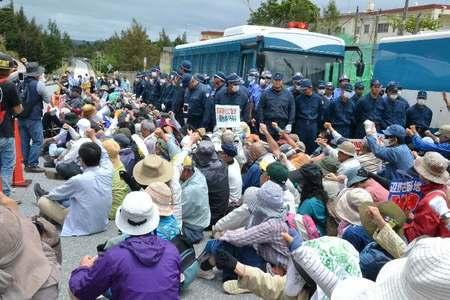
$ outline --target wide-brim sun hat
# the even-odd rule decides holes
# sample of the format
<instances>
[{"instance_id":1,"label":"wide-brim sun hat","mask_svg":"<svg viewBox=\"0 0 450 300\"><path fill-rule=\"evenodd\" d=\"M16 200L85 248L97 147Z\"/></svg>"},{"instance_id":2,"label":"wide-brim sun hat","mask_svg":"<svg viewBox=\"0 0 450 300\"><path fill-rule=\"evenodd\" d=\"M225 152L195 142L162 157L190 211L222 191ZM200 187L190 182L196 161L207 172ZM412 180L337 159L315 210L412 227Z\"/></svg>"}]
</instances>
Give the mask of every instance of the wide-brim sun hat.
<instances>
[{"instance_id":1,"label":"wide-brim sun hat","mask_svg":"<svg viewBox=\"0 0 450 300\"><path fill-rule=\"evenodd\" d=\"M361 220L359 214L359 208L362 204L367 203L373 203L373 200L369 192L363 189L359 188L348 188L350 189L345 189L338 195L335 210L338 218L347 222L354 225L361 225Z\"/></svg>"},{"instance_id":2,"label":"wide-brim sun hat","mask_svg":"<svg viewBox=\"0 0 450 300\"><path fill-rule=\"evenodd\" d=\"M359 208L359 212L362 226L366 229L370 236L373 236L377 228L376 224L372 222L372 220L368 214L368 206L374 206L378 208L383 218L391 227L398 235L403 236L403 227L407 219L405 214L400 207L391 201L387 201L380 203L372 203L362 204Z\"/></svg>"},{"instance_id":3,"label":"wide-brim sun hat","mask_svg":"<svg viewBox=\"0 0 450 300\"><path fill-rule=\"evenodd\" d=\"M160 218L158 208L153 202L149 194L140 190L139 192L130 192L123 201L121 206L117 209L115 221L116 225L121 232L133 236L138 236L147 234L153 231L158 227Z\"/></svg>"},{"instance_id":4,"label":"wide-brim sun hat","mask_svg":"<svg viewBox=\"0 0 450 300\"><path fill-rule=\"evenodd\" d=\"M169 216L173 215L173 203L172 192L170 188L165 183L161 182L154 182L147 186L145 191L150 195L152 199L154 204L158 207L160 217L161 216Z\"/></svg>"},{"instance_id":5,"label":"wide-brim sun hat","mask_svg":"<svg viewBox=\"0 0 450 300\"><path fill-rule=\"evenodd\" d=\"M392 260L383 266L378 275L376 282L365 279L349 279L339 282L332 294L331 300L429 300L448 300L450 293L450 260L448 260L448 253L450 253L450 239L437 237L425 238L418 240L409 250L406 257Z\"/></svg>"},{"instance_id":6,"label":"wide-brim sun hat","mask_svg":"<svg viewBox=\"0 0 450 300\"><path fill-rule=\"evenodd\" d=\"M149 155L143 159L136 164L133 170L133 175L135 179L139 184L148 186L151 182L163 182L165 183L171 180L173 175L173 168L171 163L157 155Z\"/></svg>"},{"instance_id":7,"label":"wide-brim sun hat","mask_svg":"<svg viewBox=\"0 0 450 300\"><path fill-rule=\"evenodd\" d=\"M430 181L434 183L441 184L447 184L450 178L447 170L448 166L448 161L440 154L436 152L427 152L423 157L419 157L415 159L414 164L414 168L421 176Z\"/></svg>"},{"instance_id":8,"label":"wide-brim sun hat","mask_svg":"<svg viewBox=\"0 0 450 300\"><path fill-rule=\"evenodd\" d=\"M344 141L338 145L337 150L349 156L354 157L356 156L356 150L354 144L349 141Z\"/></svg>"}]
</instances>

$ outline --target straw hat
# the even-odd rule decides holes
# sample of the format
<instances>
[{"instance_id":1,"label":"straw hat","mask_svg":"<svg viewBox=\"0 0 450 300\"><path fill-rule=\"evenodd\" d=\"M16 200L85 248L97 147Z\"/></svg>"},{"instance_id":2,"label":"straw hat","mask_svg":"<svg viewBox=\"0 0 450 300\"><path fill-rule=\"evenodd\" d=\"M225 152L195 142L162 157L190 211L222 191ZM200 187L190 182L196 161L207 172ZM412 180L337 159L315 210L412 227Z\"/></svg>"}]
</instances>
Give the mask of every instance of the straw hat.
<instances>
[{"instance_id":1,"label":"straw hat","mask_svg":"<svg viewBox=\"0 0 450 300\"><path fill-rule=\"evenodd\" d=\"M361 220L359 214L359 208L362 204L367 203L373 203L372 197L369 192L363 189L359 188L352 189L346 189L341 192L338 198L336 205L336 213L339 218L348 222L355 225L361 225Z\"/></svg>"},{"instance_id":2,"label":"straw hat","mask_svg":"<svg viewBox=\"0 0 450 300\"><path fill-rule=\"evenodd\" d=\"M162 182L154 182L149 184L145 191L150 195L152 199L154 204L158 207L160 216L169 216L173 214L173 205L172 192L170 188L166 184Z\"/></svg>"},{"instance_id":3,"label":"straw hat","mask_svg":"<svg viewBox=\"0 0 450 300\"><path fill-rule=\"evenodd\" d=\"M414 167L417 172L426 179L434 183L441 184L447 184L449 178L449 174L447 170L448 166L448 161L440 154L436 152L428 152L422 157L418 157L414 162Z\"/></svg>"},{"instance_id":4,"label":"straw hat","mask_svg":"<svg viewBox=\"0 0 450 300\"><path fill-rule=\"evenodd\" d=\"M148 193L141 191L129 193L124 199L121 206L117 209L116 214L115 222L118 228L124 233L133 236L137 236L147 234L153 231L158 227L159 219L158 207L153 203L152 199Z\"/></svg>"},{"instance_id":5,"label":"straw hat","mask_svg":"<svg viewBox=\"0 0 450 300\"><path fill-rule=\"evenodd\" d=\"M407 257L393 260L387 263L381 270L375 282L365 279L347 279L338 283L331 296L331 300L420 300L424 299L441 300L448 300L450 293L450 261L448 258L450 251L450 239L435 237L433 238L425 238L418 240L410 250Z\"/></svg>"},{"instance_id":6,"label":"straw hat","mask_svg":"<svg viewBox=\"0 0 450 300\"><path fill-rule=\"evenodd\" d=\"M140 161L136 164L133 170L133 175L135 179L139 184L144 185L148 185L153 182L166 182L170 181L173 175L173 168L171 163L157 155L149 155Z\"/></svg>"}]
</instances>

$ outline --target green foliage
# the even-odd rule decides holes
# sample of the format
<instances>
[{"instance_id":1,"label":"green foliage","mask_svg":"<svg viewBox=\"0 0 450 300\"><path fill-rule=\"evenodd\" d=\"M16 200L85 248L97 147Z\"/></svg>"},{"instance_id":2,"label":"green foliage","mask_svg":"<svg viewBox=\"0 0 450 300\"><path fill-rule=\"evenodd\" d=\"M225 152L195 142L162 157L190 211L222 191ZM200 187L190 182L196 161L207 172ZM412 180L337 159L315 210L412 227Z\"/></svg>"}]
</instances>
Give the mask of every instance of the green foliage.
<instances>
[{"instance_id":1,"label":"green foliage","mask_svg":"<svg viewBox=\"0 0 450 300\"><path fill-rule=\"evenodd\" d=\"M431 30L435 31L439 29L441 25L439 21L431 18L431 16L424 16L418 15L420 16L409 15L406 20L405 25L405 31L415 35L418 31L427 30ZM394 29L394 30L401 29L403 25L403 20L401 16L390 17L390 22Z\"/></svg>"},{"instance_id":2,"label":"green foliage","mask_svg":"<svg viewBox=\"0 0 450 300\"><path fill-rule=\"evenodd\" d=\"M301 21L311 23L316 22L319 16L320 10L311 0L283 0L279 1L275 0L268 0L261 3L260 7L256 10L251 12L248 24L255 25L262 25L271 26L286 27L288 22L293 21Z\"/></svg>"},{"instance_id":3,"label":"green foliage","mask_svg":"<svg viewBox=\"0 0 450 300\"><path fill-rule=\"evenodd\" d=\"M323 16L321 20L318 25L320 31L327 34L332 35L339 34L341 30L339 23L340 12L339 11L334 0L330 0L328 3L327 7L325 7L323 12Z\"/></svg>"}]
</instances>

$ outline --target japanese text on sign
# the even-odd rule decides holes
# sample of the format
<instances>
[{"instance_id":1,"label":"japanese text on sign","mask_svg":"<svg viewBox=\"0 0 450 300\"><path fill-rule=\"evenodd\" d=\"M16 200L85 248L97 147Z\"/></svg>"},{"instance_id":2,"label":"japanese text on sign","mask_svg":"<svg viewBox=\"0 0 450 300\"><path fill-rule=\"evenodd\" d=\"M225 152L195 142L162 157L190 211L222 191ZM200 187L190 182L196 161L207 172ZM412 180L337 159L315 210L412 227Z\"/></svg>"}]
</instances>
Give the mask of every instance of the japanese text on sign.
<instances>
[{"instance_id":1,"label":"japanese text on sign","mask_svg":"<svg viewBox=\"0 0 450 300\"><path fill-rule=\"evenodd\" d=\"M240 126L240 107L236 105L216 105L215 107L216 119L217 127L220 128L236 128Z\"/></svg>"}]
</instances>

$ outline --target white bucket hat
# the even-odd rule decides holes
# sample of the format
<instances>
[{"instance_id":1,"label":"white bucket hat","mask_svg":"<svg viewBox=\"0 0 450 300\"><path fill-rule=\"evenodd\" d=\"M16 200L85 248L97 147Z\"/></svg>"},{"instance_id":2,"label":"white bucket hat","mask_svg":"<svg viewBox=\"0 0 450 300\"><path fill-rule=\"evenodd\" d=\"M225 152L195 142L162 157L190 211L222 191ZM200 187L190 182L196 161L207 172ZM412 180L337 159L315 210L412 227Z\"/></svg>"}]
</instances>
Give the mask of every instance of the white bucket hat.
<instances>
[{"instance_id":1,"label":"white bucket hat","mask_svg":"<svg viewBox=\"0 0 450 300\"><path fill-rule=\"evenodd\" d=\"M393 260L387 263L381 270L375 282L365 279L357 279L345 280L339 283L334 290L331 299L332 300L421 300L429 299L436 300L448 300L450 293L450 260L448 259L450 251L450 239L446 238L424 238L417 241L410 251L407 257Z\"/></svg>"},{"instance_id":2,"label":"white bucket hat","mask_svg":"<svg viewBox=\"0 0 450 300\"><path fill-rule=\"evenodd\" d=\"M78 128L78 132L83 138L85 135L85 131L91 127L90 121L87 119L83 118L79 120L76 125Z\"/></svg>"},{"instance_id":3,"label":"white bucket hat","mask_svg":"<svg viewBox=\"0 0 450 300\"><path fill-rule=\"evenodd\" d=\"M152 200L149 194L143 191L136 192L130 192L125 198L121 206L117 209L115 221L118 228L124 233L133 236L137 236L147 234L155 230L158 226L160 219L158 209Z\"/></svg>"},{"instance_id":4,"label":"white bucket hat","mask_svg":"<svg viewBox=\"0 0 450 300\"><path fill-rule=\"evenodd\" d=\"M350 188L348 189L344 189L338 196L335 211L338 217L339 218L348 222L354 225L361 225L361 221L359 213L359 208L362 204L367 203L374 203L370 193L364 189L360 188Z\"/></svg>"}]
</instances>

